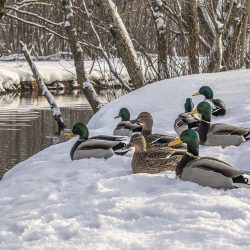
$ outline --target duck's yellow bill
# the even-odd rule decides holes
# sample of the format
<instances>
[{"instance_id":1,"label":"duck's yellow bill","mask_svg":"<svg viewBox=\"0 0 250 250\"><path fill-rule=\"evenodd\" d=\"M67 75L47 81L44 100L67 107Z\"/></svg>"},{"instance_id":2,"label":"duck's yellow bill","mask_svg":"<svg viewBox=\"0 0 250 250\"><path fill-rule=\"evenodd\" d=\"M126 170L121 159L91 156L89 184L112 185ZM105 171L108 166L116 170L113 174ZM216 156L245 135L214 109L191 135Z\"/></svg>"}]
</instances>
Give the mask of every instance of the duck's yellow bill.
<instances>
[{"instance_id":1,"label":"duck's yellow bill","mask_svg":"<svg viewBox=\"0 0 250 250\"><path fill-rule=\"evenodd\" d=\"M193 109L191 112L187 112L186 114L191 115L195 117L195 115L198 115L199 113L197 109Z\"/></svg>"},{"instance_id":2,"label":"duck's yellow bill","mask_svg":"<svg viewBox=\"0 0 250 250\"><path fill-rule=\"evenodd\" d=\"M197 96L202 95L198 92L200 91L195 92L192 96Z\"/></svg>"},{"instance_id":3,"label":"duck's yellow bill","mask_svg":"<svg viewBox=\"0 0 250 250\"><path fill-rule=\"evenodd\" d=\"M66 133L65 134L65 139L67 139L67 140L72 138L76 135L71 131Z\"/></svg>"},{"instance_id":4,"label":"duck's yellow bill","mask_svg":"<svg viewBox=\"0 0 250 250\"><path fill-rule=\"evenodd\" d=\"M118 115L113 118L116 119L120 118L120 116Z\"/></svg>"},{"instance_id":5,"label":"duck's yellow bill","mask_svg":"<svg viewBox=\"0 0 250 250\"><path fill-rule=\"evenodd\" d=\"M183 142L179 137L177 138L173 141L168 144L169 148L170 147L182 144Z\"/></svg>"},{"instance_id":6,"label":"duck's yellow bill","mask_svg":"<svg viewBox=\"0 0 250 250\"><path fill-rule=\"evenodd\" d=\"M194 114L192 115L196 120L201 121L201 119L199 115L200 114Z\"/></svg>"}]
</instances>

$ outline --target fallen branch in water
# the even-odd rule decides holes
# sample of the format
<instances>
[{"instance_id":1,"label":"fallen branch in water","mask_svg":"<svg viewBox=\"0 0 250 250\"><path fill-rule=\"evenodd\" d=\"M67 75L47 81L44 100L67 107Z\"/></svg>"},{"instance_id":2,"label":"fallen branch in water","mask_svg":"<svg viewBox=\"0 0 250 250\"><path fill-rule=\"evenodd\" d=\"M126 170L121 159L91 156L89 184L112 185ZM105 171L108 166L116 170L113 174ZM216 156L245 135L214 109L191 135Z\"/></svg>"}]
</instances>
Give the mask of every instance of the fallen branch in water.
<instances>
[{"instance_id":1,"label":"fallen branch in water","mask_svg":"<svg viewBox=\"0 0 250 250\"><path fill-rule=\"evenodd\" d=\"M41 77L38 71L36 66L32 60L26 45L21 41L20 40L20 44L22 47L22 51L30 67L34 77L36 80L36 81L42 92L42 94L47 100L50 105L51 110L54 118L58 124L58 128L60 132L62 130L66 127L65 126L63 119L62 119L60 110L53 96L48 89Z\"/></svg>"}]
</instances>

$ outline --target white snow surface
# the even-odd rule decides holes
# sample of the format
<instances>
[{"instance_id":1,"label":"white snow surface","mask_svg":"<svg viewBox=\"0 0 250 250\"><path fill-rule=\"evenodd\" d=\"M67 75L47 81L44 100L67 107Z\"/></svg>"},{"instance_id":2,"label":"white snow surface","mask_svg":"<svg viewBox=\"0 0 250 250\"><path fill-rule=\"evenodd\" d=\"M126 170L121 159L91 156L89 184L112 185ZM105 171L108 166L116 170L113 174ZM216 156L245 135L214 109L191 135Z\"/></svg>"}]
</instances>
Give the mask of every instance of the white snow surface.
<instances>
[{"instance_id":1,"label":"white snow surface","mask_svg":"<svg viewBox=\"0 0 250 250\"><path fill-rule=\"evenodd\" d=\"M75 69L73 61L66 61L62 60L60 61L36 61L34 62L40 74L43 81L48 85L56 81L67 81L76 80L76 76ZM10 84L11 84L17 87L22 82L29 81L33 81L33 75L29 66L27 62L23 61L11 62L0 61L0 92L8 89ZM85 69L88 74L92 67L94 67L89 75L91 79L102 80L110 80L115 82L114 78L110 74L107 64L104 60L100 59L99 62L95 62L94 65L92 60L85 60ZM119 72L121 78L128 81L128 75L126 70L121 63L119 59L114 59L114 62L118 72Z\"/></svg>"},{"instance_id":2,"label":"white snow surface","mask_svg":"<svg viewBox=\"0 0 250 250\"><path fill-rule=\"evenodd\" d=\"M69 141L46 149L16 166L6 173L0 184L0 249L179 249L250 249L250 189L218 190L177 179L172 171L155 175L139 174L131 174L131 156L115 156L106 160L102 159L87 159L75 161L70 161L69 152L76 138ZM150 111L154 119L154 132L174 134L173 125L175 117L183 111L185 99L189 97L203 85L210 85L215 93L215 98L222 98L230 109L224 118L214 118L213 122L224 122L250 128L250 70L239 70L213 74L203 74L171 79L145 86L106 105L91 119L88 125L91 135L102 134L111 134L117 122L114 117L122 107L127 107L131 112L132 119L141 111ZM250 170L250 142L246 142L238 147L231 146L224 149L220 147L201 147L201 155L216 157L244 170ZM195 105L204 98L193 97Z\"/></svg>"}]
</instances>

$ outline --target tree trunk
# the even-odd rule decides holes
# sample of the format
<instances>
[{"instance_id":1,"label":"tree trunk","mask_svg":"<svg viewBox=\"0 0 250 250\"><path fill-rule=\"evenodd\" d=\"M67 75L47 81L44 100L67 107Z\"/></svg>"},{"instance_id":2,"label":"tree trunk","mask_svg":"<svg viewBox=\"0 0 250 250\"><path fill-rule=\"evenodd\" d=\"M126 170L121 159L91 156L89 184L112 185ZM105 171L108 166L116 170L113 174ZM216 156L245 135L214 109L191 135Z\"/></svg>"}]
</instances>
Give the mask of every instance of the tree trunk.
<instances>
[{"instance_id":1,"label":"tree trunk","mask_svg":"<svg viewBox=\"0 0 250 250\"><path fill-rule=\"evenodd\" d=\"M140 66L137 55L129 35L121 18L119 14L115 5L112 0L95 0L97 5L103 8L108 25L109 25L110 31L116 45L119 56L121 57L130 77L131 80L135 87L136 88L141 88L144 84L144 79L141 67Z\"/></svg>"},{"instance_id":2,"label":"tree trunk","mask_svg":"<svg viewBox=\"0 0 250 250\"><path fill-rule=\"evenodd\" d=\"M157 39L158 59L158 72L160 76L161 80L162 79L170 78L170 76L167 64L167 45L165 29L166 27L164 15L163 11L161 11L160 7L158 4L157 0L154 0L150 2L152 12L155 23L156 31L157 35Z\"/></svg>"},{"instance_id":3,"label":"tree trunk","mask_svg":"<svg viewBox=\"0 0 250 250\"><path fill-rule=\"evenodd\" d=\"M216 72L220 72L220 71L222 67L222 55L223 51L222 44L222 34L218 32L216 35L215 40L215 45L214 62L214 70L212 71Z\"/></svg>"},{"instance_id":4,"label":"tree trunk","mask_svg":"<svg viewBox=\"0 0 250 250\"><path fill-rule=\"evenodd\" d=\"M190 26L189 25L190 41L189 54L190 62L190 66L189 73L192 74L199 73L199 58L200 54L199 49L199 36L200 32L199 21L198 11L197 0L190 0L190 2L187 2L188 12L188 18Z\"/></svg>"},{"instance_id":5,"label":"tree trunk","mask_svg":"<svg viewBox=\"0 0 250 250\"><path fill-rule=\"evenodd\" d=\"M0 21L1 19L5 14L5 9L7 0L0 0Z\"/></svg>"},{"instance_id":6,"label":"tree trunk","mask_svg":"<svg viewBox=\"0 0 250 250\"><path fill-rule=\"evenodd\" d=\"M247 26L248 22L248 18L249 18L247 14L245 15L243 20L244 20L243 24L242 33L241 43L240 50L240 67L246 66L245 65L245 56L246 46L247 36L248 24Z\"/></svg>"},{"instance_id":7,"label":"tree trunk","mask_svg":"<svg viewBox=\"0 0 250 250\"><path fill-rule=\"evenodd\" d=\"M247 6L247 11L248 19L248 23L250 26L250 0L247 0L247 4L246 2ZM249 70L250 68L250 49L249 48L250 44L250 40L248 43L248 62L249 60L247 67Z\"/></svg>"},{"instance_id":8,"label":"tree trunk","mask_svg":"<svg viewBox=\"0 0 250 250\"><path fill-rule=\"evenodd\" d=\"M64 25L66 32L67 36L69 40L70 47L73 57L76 70L77 80L78 84L83 87L84 93L92 108L95 113L100 109L103 104L95 91L95 89L87 78L84 65L84 60L83 51L78 39L76 31L76 28L74 24L73 17L72 5L71 0L62 0L62 4L64 17L65 20Z\"/></svg>"}]
</instances>

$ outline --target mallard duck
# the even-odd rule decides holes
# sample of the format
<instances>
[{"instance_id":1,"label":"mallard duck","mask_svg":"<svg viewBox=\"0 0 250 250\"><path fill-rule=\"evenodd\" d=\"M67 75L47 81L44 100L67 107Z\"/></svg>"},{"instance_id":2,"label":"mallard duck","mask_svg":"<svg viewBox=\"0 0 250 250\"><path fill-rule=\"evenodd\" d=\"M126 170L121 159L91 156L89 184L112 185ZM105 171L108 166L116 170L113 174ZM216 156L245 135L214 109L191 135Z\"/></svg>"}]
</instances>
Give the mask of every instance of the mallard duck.
<instances>
[{"instance_id":1,"label":"mallard duck","mask_svg":"<svg viewBox=\"0 0 250 250\"><path fill-rule=\"evenodd\" d=\"M130 136L135 132L141 132L142 130L142 125L134 120L130 120L130 113L128 109L126 108L121 108L118 115L114 118L116 119L121 117L122 121L118 123L117 127L114 129L113 134L113 135L126 136Z\"/></svg>"},{"instance_id":2,"label":"mallard duck","mask_svg":"<svg viewBox=\"0 0 250 250\"><path fill-rule=\"evenodd\" d=\"M152 134L153 120L153 119L152 115L148 112L141 112L136 119L138 122L142 124L142 130L141 134L145 137L146 141L146 148L148 148L154 146L165 146L170 142L174 140L175 138L174 136L158 134ZM180 147L183 148L183 146Z\"/></svg>"},{"instance_id":3,"label":"mallard duck","mask_svg":"<svg viewBox=\"0 0 250 250\"><path fill-rule=\"evenodd\" d=\"M250 139L250 129L246 128L243 128L227 124L218 123L216 124L211 124L211 107L209 103L205 102L198 103L197 109L190 113L193 114L199 112L201 115L201 120L196 130L198 132L200 139L200 144L208 146L220 146L224 147L232 145L238 146L243 142Z\"/></svg>"},{"instance_id":4,"label":"mallard duck","mask_svg":"<svg viewBox=\"0 0 250 250\"><path fill-rule=\"evenodd\" d=\"M187 113L190 112L194 109L194 105L191 98L187 98L184 106L185 110L185 113L181 113L177 118L174 123L174 129L179 136L184 130L192 128L197 128L197 127L199 123L199 119Z\"/></svg>"},{"instance_id":5,"label":"mallard duck","mask_svg":"<svg viewBox=\"0 0 250 250\"><path fill-rule=\"evenodd\" d=\"M194 96L203 95L205 98L204 102L205 101L207 102L211 105L212 109L212 115L214 116L218 116L225 115L227 111L225 103L220 99L213 99L213 93L212 89L208 86L203 86L199 89L200 90L192 95Z\"/></svg>"},{"instance_id":6,"label":"mallard duck","mask_svg":"<svg viewBox=\"0 0 250 250\"><path fill-rule=\"evenodd\" d=\"M170 170L174 171L178 162L181 158L185 151L181 150L178 151L173 149L170 151L163 149L154 148L146 149L146 141L143 135L139 134L134 134L131 138L129 143L126 147L134 147L135 149L131 164L133 173L144 173L155 174L163 171Z\"/></svg>"},{"instance_id":7,"label":"mallard duck","mask_svg":"<svg viewBox=\"0 0 250 250\"><path fill-rule=\"evenodd\" d=\"M124 142L125 137L118 137L102 135L91 137L89 139L89 133L88 129L85 124L81 123L76 123L73 127L72 131L66 133L67 138L71 138L76 135L79 135L79 138L73 146L70 152L70 156L72 160L77 160L85 158L108 158L114 155L114 154L118 154L122 155L129 151L128 149L122 150L126 147L127 143Z\"/></svg>"},{"instance_id":8,"label":"mallard duck","mask_svg":"<svg viewBox=\"0 0 250 250\"><path fill-rule=\"evenodd\" d=\"M214 188L232 189L232 188L244 186L246 187L250 187L248 179L243 176L245 174L249 174L249 172L242 171L235 168L226 163L215 158L207 157L199 157L199 136L197 132L192 129L188 129L181 134L175 141L171 142L169 146L177 145L181 143L187 143L187 151L177 165L176 170L176 176L183 180L195 182L203 186L208 186Z\"/></svg>"}]
</instances>

